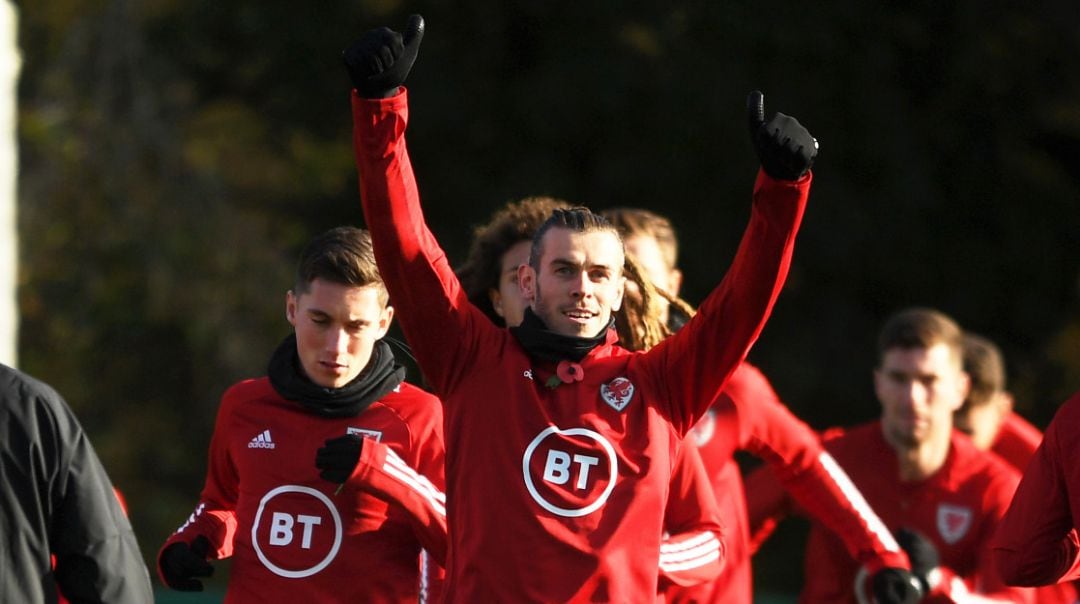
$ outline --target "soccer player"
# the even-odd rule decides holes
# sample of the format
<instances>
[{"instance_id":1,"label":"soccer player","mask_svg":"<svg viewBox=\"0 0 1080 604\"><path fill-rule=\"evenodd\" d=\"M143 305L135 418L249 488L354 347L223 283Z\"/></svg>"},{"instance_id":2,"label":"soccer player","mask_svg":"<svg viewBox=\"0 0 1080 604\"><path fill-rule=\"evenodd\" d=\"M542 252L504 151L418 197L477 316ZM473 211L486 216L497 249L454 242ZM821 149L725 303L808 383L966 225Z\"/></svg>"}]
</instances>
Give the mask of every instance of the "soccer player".
<instances>
[{"instance_id":1,"label":"soccer player","mask_svg":"<svg viewBox=\"0 0 1080 604\"><path fill-rule=\"evenodd\" d=\"M1017 485L1018 473L998 457L978 450L965 435L953 430L952 417L967 395L969 379L962 369L962 332L953 319L933 309L913 308L896 313L885 322L878 339L878 361L873 383L882 411L880 420L848 429L831 429L822 436L825 446L908 553L913 570L923 584L930 602L1033 602L1033 591L1007 587L992 562L989 542ZM802 602L855 602L850 585L862 579L857 565L831 533L814 522L806 548ZM752 531L763 518L774 518L786 512L786 502L774 480L757 470L747 480Z\"/></svg>"},{"instance_id":2,"label":"soccer player","mask_svg":"<svg viewBox=\"0 0 1080 604\"><path fill-rule=\"evenodd\" d=\"M968 332L964 336L964 370L970 376L971 385L969 394L962 407L954 416L954 424L957 429L969 435L977 448L995 452L1019 471L1023 471L1042 439L1042 434L1039 430L1013 411L1014 398L1006 388L1006 375L1003 357L999 348L991 341L981 336Z\"/></svg>"},{"instance_id":3,"label":"soccer player","mask_svg":"<svg viewBox=\"0 0 1080 604\"><path fill-rule=\"evenodd\" d=\"M468 299L497 325L516 327L522 322L528 303L518 284L518 268L527 263L533 236L556 209L569 210L570 203L549 197L530 197L506 205L495 212L489 221L475 230L468 256L458 273ZM660 569L660 585L662 590L670 586L690 586L715 579L726 564L726 546L722 518L706 472L696 448L683 444L679 449L672 471L671 483L664 515L664 537L661 544ZM633 334L665 332L658 303L651 313L640 296L627 301L616 313L618 322L629 326L619 330L621 342L628 348L639 347ZM638 280L637 288L648 289L639 266L623 267ZM646 323L642 329L629 329L630 323ZM660 340L647 342L650 347Z\"/></svg>"},{"instance_id":4,"label":"soccer player","mask_svg":"<svg viewBox=\"0 0 1080 604\"><path fill-rule=\"evenodd\" d=\"M1044 439L1028 465L1010 506L998 529L994 544L994 558L1005 581L1011 585L1036 586L1080 579L1080 455L1080 393L1076 393L1062 405L1047 428Z\"/></svg>"},{"instance_id":5,"label":"soccer player","mask_svg":"<svg viewBox=\"0 0 1080 604\"><path fill-rule=\"evenodd\" d=\"M631 353L616 345L610 317L623 301L625 256L617 232L605 220L583 208L555 212L535 236L529 263L519 269L519 282L530 305L520 327L496 328L467 298L425 222L403 135L408 117L406 94L401 86L418 52L424 23L414 16L403 36L385 28L368 32L346 51L345 58L353 84L354 139L365 219L372 232L379 266L401 314L401 326L426 377L445 404L447 438L453 445L447 460L447 497L450 532L446 592L453 601L644 601L655 596L664 504L674 455L683 437L709 407L762 328L784 281L810 184L809 168L816 153L816 142L796 120L778 113L766 122L760 94L750 95L749 112L754 144L763 168L756 183L750 223L728 275L691 323L647 352Z\"/></svg>"},{"instance_id":6,"label":"soccer player","mask_svg":"<svg viewBox=\"0 0 1080 604\"><path fill-rule=\"evenodd\" d=\"M107 474L87 436L66 402L52 387L13 368L0 364L0 476L3 481L0 503L0 602L56 602L59 595L73 602L115 602L125 604L141 604L153 600L150 579L133 532Z\"/></svg>"},{"instance_id":7,"label":"soccer player","mask_svg":"<svg viewBox=\"0 0 1080 604\"><path fill-rule=\"evenodd\" d=\"M337 227L314 237L300 254L294 288L286 294L285 315L294 330L271 355L266 376L237 383L223 394L209 450L209 465L203 492L194 513L165 543L158 556L158 571L164 583L176 590L202 590L201 578L213 572L207 559L233 558L225 601L413 602L426 596L428 567L420 556L427 533L406 508L388 503L364 483L372 468L383 470L389 453L372 442L390 448L402 471L417 470L441 488L444 459L441 405L435 397L403 381L405 372L383 339L395 314L376 266L368 232L352 227ZM428 483L418 479L413 482L421 495L436 496ZM431 543L430 549L445 549L445 544Z\"/></svg>"},{"instance_id":8,"label":"soccer player","mask_svg":"<svg viewBox=\"0 0 1080 604\"><path fill-rule=\"evenodd\" d=\"M768 462L792 495L817 518L842 537L850 553L875 578L864 586L879 603L917 600L919 593L911 577L906 555L830 455L823 450L816 434L785 407L761 371L746 361L734 372L721 397L695 427L693 432L726 524L727 560L719 578L693 587L670 587L664 594L669 602L751 603L753 591L750 558L754 548L749 539L745 492L740 470L733 456L736 449L750 451ZM628 253L645 269L650 281L663 291L661 315L672 330L676 330L688 320L693 311L677 298L683 277L677 268L678 240L669 219L647 210L632 208L614 208L602 213L620 230Z\"/></svg>"}]
</instances>

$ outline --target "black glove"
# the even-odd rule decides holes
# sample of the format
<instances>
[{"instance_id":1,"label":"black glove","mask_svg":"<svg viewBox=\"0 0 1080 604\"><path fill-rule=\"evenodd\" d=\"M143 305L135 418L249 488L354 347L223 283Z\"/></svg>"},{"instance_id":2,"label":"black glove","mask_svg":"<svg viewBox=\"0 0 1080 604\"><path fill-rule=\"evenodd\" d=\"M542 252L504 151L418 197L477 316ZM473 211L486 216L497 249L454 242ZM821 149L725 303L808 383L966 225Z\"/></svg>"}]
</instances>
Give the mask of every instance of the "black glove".
<instances>
[{"instance_id":1,"label":"black glove","mask_svg":"<svg viewBox=\"0 0 1080 604\"><path fill-rule=\"evenodd\" d=\"M929 594L931 590L930 579L930 573L940 565L940 557L936 547L928 538L913 529L901 528L896 533L897 542L907 554L911 564L912 572L919 580L924 593Z\"/></svg>"},{"instance_id":2,"label":"black glove","mask_svg":"<svg viewBox=\"0 0 1080 604\"><path fill-rule=\"evenodd\" d=\"M769 121L765 123L764 96L760 91L752 91L747 98L747 109L751 138L763 170L775 179L797 181L810 169L816 157L818 147L816 139L796 119L781 113L776 113Z\"/></svg>"},{"instance_id":3,"label":"black glove","mask_svg":"<svg viewBox=\"0 0 1080 604\"><path fill-rule=\"evenodd\" d=\"M327 440L324 446L317 451L315 462L316 467L321 470L320 477L325 480L339 484L345 482L353 472L359 460L363 444L363 438L354 434Z\"/></svg>"},{"instance_id":4,"label":"black glove","mask_svg":"<svg viewBox=\"0 0 1080 604\"><path fill-rule=\"evenodd\" d=\"M914 604L920 601L926 592L922 589L922 585L918 578L908 571L900 568L884 568L871 577L871 588L873 596L873 601L877 604Z\"/></svg>"},{"instance_id":5,"label":"black glove","mask_svg":"<svg viewBox=\"0 0 1080 604\"><path fill-rule=\"evenodd\" d=\"M189 544L185 542L177 542L170 545L162 551L159 562L162 575L168 587L180 591L204 591L202 582L192 577L211 577L215 568L206 559L210 549L210 542L205 536L199 535Z\"/></svg>"},{"instance_id":6,"label":"black glove","mask_svg":"<svg viewBox=\"0 0 1080 604\"><path fill-rule=\"evenodd\" d=\"M361 97L368 98L384 98L393 96L405 80L417 56L419 46L424 34L424 19L419 15L411 15L403 35L386 27L382 27L368 31L343 52L343 59L353 84Z\"/></svg>"}]
</instances>

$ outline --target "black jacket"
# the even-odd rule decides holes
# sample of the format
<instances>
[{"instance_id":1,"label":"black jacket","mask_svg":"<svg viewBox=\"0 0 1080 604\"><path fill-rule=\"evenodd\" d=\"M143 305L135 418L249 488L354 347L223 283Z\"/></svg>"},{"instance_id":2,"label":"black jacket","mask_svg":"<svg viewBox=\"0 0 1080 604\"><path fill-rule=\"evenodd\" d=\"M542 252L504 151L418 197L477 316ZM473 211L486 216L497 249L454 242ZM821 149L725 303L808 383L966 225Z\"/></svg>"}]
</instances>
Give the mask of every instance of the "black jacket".
<instances>
[{"instance_id":1,"label":"black jacket","mask_svg":"<svg viewBox=\"0 0 1080 604\"><path fill-rule=\"evenodd\" d=\"M9 367L0 364L0 602L55 602L57 585L73 604L85 602L150 603L153 599L148 573L129 523L118 502L109 479L80 424L64 400L51 387ZM56 570L52 569L50 554L56 554Z\"/></svg>"}]
</instances>

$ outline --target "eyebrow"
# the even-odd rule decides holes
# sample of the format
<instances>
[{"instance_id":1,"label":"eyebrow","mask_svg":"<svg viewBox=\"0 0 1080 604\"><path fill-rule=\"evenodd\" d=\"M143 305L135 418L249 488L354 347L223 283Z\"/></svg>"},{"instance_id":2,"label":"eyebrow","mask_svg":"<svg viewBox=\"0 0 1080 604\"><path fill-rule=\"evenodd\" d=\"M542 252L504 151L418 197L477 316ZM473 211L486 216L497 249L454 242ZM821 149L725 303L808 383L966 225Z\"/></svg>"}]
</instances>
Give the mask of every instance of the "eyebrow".
<instances>
[{"instance_id":1,"label":"eyebrow","mask_svg":"<svg viewBox=\"0 0 1080 604\"><path fill-rule=\"evenodd\" d=\"M555 258L548 265L555 267L560 267L581 268L587 270L591 270L600 269L612 272L613 268L611 265L596 263L586 266L579 262L564 258Z\"/></svg>"}]
</instances>

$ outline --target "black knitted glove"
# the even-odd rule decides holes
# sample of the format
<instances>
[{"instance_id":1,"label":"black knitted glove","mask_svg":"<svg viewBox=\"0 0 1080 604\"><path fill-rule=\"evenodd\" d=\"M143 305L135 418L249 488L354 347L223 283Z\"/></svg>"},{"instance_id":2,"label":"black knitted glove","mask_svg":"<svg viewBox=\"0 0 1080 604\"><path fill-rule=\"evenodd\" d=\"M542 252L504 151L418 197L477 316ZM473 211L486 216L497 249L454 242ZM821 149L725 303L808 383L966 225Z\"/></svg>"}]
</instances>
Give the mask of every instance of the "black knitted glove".
<instances>
[{"instance_id":1,"label":"black knitted glove","mask_svg":"<svg viewBox=\"0 0 1080 604\"><path fill-rule=\"evenodd\" d=\"M810 169L817 155L818 146L815 138L794 118L781 113L774 114L768 122L765 121L764 96L760 91L752 91L747 98L747 112L752 143L758 156L763 170L775 179L797 181Z\"/></svg>"},{"instance_id":2,"label":"black knitted glove","mask_svg":"<svg viewBox=\"0 0 1080 604\"><path fill-rule=\"evenodd\" d=\"M908 571L900 568L884 568L871 577L871 587L874 604L914 604L920 601L925 592L918 578Z\"/></svg>"},{"instance_id":3,"label":"black knitted glove","mask_svg":"<svg viewBox=\"0 0 1080 604\"><path fill-rule=\"evenodd\" d=\"M320 477L327 481L340 484L345 482L353 472L359 460L363 444L363 437L353 434L327 440L324 446L317 451L315 462L316 467L321 470Z\"/></svg>"},{"instance_id":4,"label":"black knitted glove","mask_svg":"<svg viewBox=\"0 0 1080 604\"><path fill-rule=\"evenodd\" d=\"M419 15L412 15L409 19L406 29L403 35L386 27L382 27L368 31L343 52L343 59L353 84L361 98L384 98L393 96L404 82L417 56L419 46L424 34L424 19Z\"/></svg>"},{"instance_id":5,"label":"black knitted glove","mask_svg":"<svg viewBox=\"0 0 1080 604\"><path fill-rule=\"evenodd\" d=\"M203 583L193 577L211 577L215 568L206 559L210 549L210 542L205 536L199 535L189 544L185 542L177 542L170 545L162 551L159 561L161 574L168 587L180 591L203 591Z\"/></svg>"},{"instance_id":6,"label":"black knitted glove","mask_svg":"<svg viewBox=\"0 0 1080 604\"><path fill-rule=\"evenodd\" d=\"M929 594L933 586L930 585L930 574L940 565L940 557L936 547L929 539L920 533L910 528L901 528L896 533L897 542L907 554L912 568L912 572L919 580L924 593Z\"/></svg>"}]
</instances>

